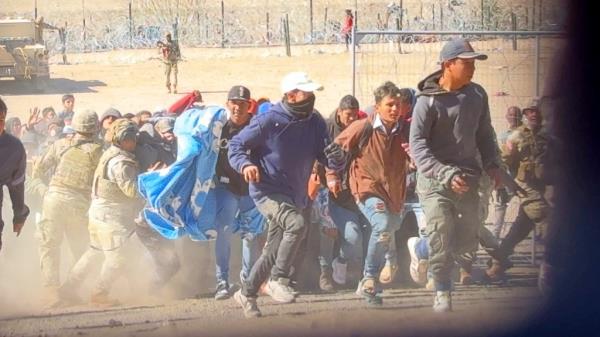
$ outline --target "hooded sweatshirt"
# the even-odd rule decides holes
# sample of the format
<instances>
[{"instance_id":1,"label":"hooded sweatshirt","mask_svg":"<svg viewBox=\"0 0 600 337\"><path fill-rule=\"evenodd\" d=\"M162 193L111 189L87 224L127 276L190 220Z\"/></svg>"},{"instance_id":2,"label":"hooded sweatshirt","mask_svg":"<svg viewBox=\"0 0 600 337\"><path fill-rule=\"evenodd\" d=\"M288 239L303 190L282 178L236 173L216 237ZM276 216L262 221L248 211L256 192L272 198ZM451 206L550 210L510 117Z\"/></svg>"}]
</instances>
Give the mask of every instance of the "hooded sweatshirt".
<instances>
[{"instance_id":1,"label":"hooded sweatshirt","mask_svg":"<svg viewBox=\"0 0 600 337\"><path fill-rule=\"evenodd\" d=\"M480 153L484 168L499 167L499 155L497 151L496 138L491 122L487 92L479 85L472 82L458 90L450 92L440 87L439 80L442 74L441 70L430 75L420 82L418 86L420 93L414 108L410 131L410 147L419 172L429 178L436 179L448 188L451 177L458 173L469 173L476 176L481 174L482 167L477 160L477 153Z\"/></svg>"},{"instance_id":2,"label":"hooded sweatshirt","mask_svg":"<svg viewBox=\"0 0 600 337\"><path fill-rule=\"evenodd\" d=\"M24 201L24 186L26 171L26 155L25 150L21 142L15 137L5 132L0 134L0 158L4 158L0 163L0 234L3 226L2 217L3 185L7 185L12 204L14 217L13 218L13 224L24 222L30 212Z\"/></svg>"},{"instance_id":3,"label":"hooded sweatshirt","mask_svg":"<svg viewBox=\"0 0 600 337\"><path fill-rule=\"evenodd\" d=\"M250 124L233 137L229 143L228 157L232 168L241 173L246 166L255 165L260 169L260 182L249 184L249 194L256 201L273 194L282 194L292 199L296 207L305 208L308 203L307 186L315 159L327 166L324 149L331 141L327 131L325 122L319 114L313 112L301 117L291 112L281 102L272 106L269 112L257 116L251 119Z\"/></svg>"}]
</instances>

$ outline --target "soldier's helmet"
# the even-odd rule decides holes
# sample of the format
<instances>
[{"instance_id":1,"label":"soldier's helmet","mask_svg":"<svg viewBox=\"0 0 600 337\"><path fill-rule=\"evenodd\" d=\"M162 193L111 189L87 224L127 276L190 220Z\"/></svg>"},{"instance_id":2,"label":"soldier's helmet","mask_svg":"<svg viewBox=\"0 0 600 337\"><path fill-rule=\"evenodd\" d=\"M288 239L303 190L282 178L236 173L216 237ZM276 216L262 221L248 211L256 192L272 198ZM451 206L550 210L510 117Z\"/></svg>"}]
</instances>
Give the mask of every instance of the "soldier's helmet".
<instances>
[{"instance_id":1,"label":"soldier's helmet","mask_svg":"<svg viewBox=\"0 0 600 337\"><path fill-rule=\"evenodd\" d=\"M99 125L97 113L91 110L90 110L86 110L82 112L75 112L75 113L71 122L71 125L74 130L79 133L94 133L98 131L98 123Z\"/></svg>"},{"instance_id":2,"label":"soldier's helmet","mask_svg":"<svg viewBox=\"0 0 600 337\"><path fill-rule=\"evenodd\" d=\"M108 132L111 134L111 143L116 145L123 141L127 139L136 139L138 131L137 125L132 121L125 118L121 118L116 120L112 123Z\"/></svg>"}]
</instances>

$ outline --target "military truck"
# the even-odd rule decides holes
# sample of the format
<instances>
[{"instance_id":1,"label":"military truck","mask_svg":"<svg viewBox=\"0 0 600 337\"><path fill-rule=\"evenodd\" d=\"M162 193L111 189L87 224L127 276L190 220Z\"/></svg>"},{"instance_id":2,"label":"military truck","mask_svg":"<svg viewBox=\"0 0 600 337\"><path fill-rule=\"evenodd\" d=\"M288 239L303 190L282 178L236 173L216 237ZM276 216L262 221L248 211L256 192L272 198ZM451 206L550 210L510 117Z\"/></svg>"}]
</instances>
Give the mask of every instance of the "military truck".
<instances>
[{"instance_id":1,"label":"military truck","mask_svg":"<svg viewBox=\"0 0 600 337\"><path fill-rule=\"evenodd\" d=\"M48 65L49 53L44 44L43 37L43 29L55 29L57 28L43 22L41 16L38 20L14 19L10 19L0 20L0 78L13 78L16 80L21 80L38 82L45 82L49 77L49 67Z\"/></svg>"}]
</instances>

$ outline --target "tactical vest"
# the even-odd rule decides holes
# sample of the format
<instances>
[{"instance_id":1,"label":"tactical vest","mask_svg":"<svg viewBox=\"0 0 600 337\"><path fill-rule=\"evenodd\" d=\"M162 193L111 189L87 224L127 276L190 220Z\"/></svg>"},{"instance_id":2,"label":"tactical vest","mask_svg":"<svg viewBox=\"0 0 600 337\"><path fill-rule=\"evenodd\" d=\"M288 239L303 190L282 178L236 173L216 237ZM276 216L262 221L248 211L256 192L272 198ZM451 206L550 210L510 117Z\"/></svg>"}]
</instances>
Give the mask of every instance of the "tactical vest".
<instances>
[{"instance_id":1,"label":"tactical vest","mask_svg":"<svg viewBox=\"0 0 600 337\"><path fill-rule=\"evenodd\" d=\"M124 151L112 145L102 156L94 174L93 182L93 196L96 197L105 199L109 201L119 203L132 201L133 199L124 194L117 183L108 179L108 162L119 155L124 155L123 161L129 162L137 167L137 162L133 159Z\"/></svg>"},{"instance_id":2,"label":"tactical vest","mask_svg":"<svg viewBox=\"0 0 600 337\"><path fill-rule=\"evenodd\" d=\"M544 158L547 153L547 138L543 130L538 131L536 134L525 126L521 126L518 130L520 137L518 144L519 162L516 178L519 180L532 183L533 182L539 182L545 179Z\"/></svg>"},{"instance_id":3,"label":"tactical vest","mask_svg":"<svg viewBox=\"0 0 600 337\"><path fill-rule=\"evenodd\" d=\"M57 186L64 187L80 191L88 196L91 191L93 179L93 173L96 168L102 153L102 145L90 140L80 140L76 141L70 146L65 149L59 155L58 164L51 179L50 186Z\"/></svg>"}]
</instances>

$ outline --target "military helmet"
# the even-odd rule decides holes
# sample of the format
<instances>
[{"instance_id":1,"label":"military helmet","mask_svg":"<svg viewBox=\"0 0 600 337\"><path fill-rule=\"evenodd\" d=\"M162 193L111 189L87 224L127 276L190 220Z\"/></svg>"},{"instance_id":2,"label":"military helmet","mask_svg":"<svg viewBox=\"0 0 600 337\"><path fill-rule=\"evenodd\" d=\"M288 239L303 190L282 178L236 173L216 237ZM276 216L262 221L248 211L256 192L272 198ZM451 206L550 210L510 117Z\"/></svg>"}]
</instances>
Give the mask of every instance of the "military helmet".
<instances>
[{"instance_id":1,"label":"military helmet","mask_svg":"<svg viewBox=\"0 0 600 337\"><path fill-rule=\"evenodd\" d=\"M136 139L138 131L137 125L132 121L125 118L121 118L114 121L111 125L107 133L111 135L111 143L116 145L126 139Z\"/></svg>"},{"instance_id":2,"label":"military helmet","mask_svg":"<svg viewBox=\"0 0 600 337\"><path fill-rule=\"evenodd\" d=\"M72 120L71 125L74 130L79 133L94 133L98 131L98 117L95 111L90 110L86 110L82 112L75 112Z\"/></svg>"}]
</instances>

